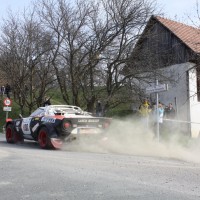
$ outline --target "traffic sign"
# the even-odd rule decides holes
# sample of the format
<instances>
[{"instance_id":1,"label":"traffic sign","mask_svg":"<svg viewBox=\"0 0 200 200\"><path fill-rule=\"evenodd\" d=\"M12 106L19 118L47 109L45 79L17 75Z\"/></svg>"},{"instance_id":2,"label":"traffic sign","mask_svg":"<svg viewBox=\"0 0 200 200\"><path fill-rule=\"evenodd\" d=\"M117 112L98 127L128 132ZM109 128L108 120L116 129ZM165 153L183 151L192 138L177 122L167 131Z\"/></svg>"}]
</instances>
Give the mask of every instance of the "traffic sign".
<instances>
[{"instance_id":1,"label":"traffic sign","mask_svg":"<svg viewBox=\"0 0 200 200\"><path fill-rule=\"evenodd\" d=\"M10 106L12 102L9 98L8 98L4 99L3 103L4 101L4 106Z\"/></svg>"},{"instance_id":2,"label":"traffic sign","mask_svg":"<svg viewBox=\"0 0 200 200\"><path fill-rule=\"evenodd\" d=\"M156 93L166 91L168 90L168 84L161 84L157 85L151 86L147 88L146 87L146 92L149 93Z\"/></svg>"},{"instance_id":3,"label":"traffic sign","mask_svg":"<svg viewBox=\"0 0 200 200\"><path fill-rule=\"evenodd\" d=\"M3 107L3 111L8 111L6 112L11 111L12 107L5 106L7 107Z\"/></svg>"}]
</instances>

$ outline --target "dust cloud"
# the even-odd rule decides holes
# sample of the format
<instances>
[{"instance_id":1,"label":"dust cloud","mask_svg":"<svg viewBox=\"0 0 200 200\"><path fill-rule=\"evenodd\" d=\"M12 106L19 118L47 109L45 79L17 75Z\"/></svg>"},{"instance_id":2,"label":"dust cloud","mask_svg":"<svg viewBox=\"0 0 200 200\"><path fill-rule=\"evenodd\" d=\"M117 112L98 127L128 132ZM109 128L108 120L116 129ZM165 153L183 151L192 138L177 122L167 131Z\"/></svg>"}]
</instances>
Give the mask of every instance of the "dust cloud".
<instances>
[{"instance_id":1,"label":"dust cloud","mask_svg":"<svg viewBox=\"0 0 200 200\"><path fill-rule=\"evenodd\" d=\"M159 135L159 141L153 130L147 128L138 120L133 120L132 118L128 118L123 120L117 119L113 119L113 120L109 129L101 138L97 138L92 136L88 137L82 137L70 143L64 145L63 149L69 151L80 151L100 153L113 153L134 155L160 157L178 159L190 162L200 163L200 139L192 139L189 137L179 133L175 131L171 132L166 132L163 136L161 132Z\"/></svg>"}]
</instances>

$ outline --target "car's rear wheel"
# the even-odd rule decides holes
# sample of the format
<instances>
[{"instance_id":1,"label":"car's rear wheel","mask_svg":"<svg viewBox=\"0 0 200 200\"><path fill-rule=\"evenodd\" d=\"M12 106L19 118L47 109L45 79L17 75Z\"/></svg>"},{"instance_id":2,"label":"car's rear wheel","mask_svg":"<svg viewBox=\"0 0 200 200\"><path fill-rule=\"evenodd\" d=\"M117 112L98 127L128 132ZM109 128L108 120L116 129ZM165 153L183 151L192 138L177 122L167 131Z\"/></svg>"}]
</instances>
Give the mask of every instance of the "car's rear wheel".
<instances>
[{"instance_id":1,"label":"car's rear wheel","mask_svg":"<svg viewBox=\"0 0 200 200\"><path fill-rule=\"evenodd\" d=\"M48 149L53 147L51 143L51 141L48 134L48 129L45 127L44 127L40 129L38 136L38 142L41 148L46 149Z\"/></svg>"},{"instance_id":2,"label":"car's rear wheel","mask_svg":"<svg viewBox=\"0 0 200 200\"><path fill-rule=\"evenodd\" d=\"M19 133L17 133L14 127L14 125L10 124L6 127L6 134L5 132L6 136L6 141L9 143L13 143L22 142L23 140Z\"/></svg>"}]
</instances>

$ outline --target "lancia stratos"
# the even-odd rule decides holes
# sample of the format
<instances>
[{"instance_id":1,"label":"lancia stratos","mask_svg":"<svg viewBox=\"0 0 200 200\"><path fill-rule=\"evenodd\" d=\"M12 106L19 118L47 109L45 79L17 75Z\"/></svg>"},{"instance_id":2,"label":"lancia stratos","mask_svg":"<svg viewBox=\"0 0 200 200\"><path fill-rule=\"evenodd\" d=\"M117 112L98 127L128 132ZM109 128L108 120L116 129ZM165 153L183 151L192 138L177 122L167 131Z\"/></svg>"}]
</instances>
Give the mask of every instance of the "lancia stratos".
<instances>
[{"instance_id":1,"label":"lancia stratos","mask_svg":"<svg viewBox=\"0 0 200 200\"><path fill-rule=\"evenodd\" d=\"M61 148L64 142L72 141L75 139L79 139L83 136L90 135L97 135L100 137L106 137L105 133L109 126L111 122L111 118L101 117L96 117L89 113L84 111L80 107L69 105L52 105L44 107L40 107L33 112L30 116L25 118L21 117L18 119L7 119L5 127L5 134L7 143L12 143L23 142L24 139L29 140L33 140L38 142L41 148L46 149L52 148L57 149Z\"/></svg>"}]
</instances>

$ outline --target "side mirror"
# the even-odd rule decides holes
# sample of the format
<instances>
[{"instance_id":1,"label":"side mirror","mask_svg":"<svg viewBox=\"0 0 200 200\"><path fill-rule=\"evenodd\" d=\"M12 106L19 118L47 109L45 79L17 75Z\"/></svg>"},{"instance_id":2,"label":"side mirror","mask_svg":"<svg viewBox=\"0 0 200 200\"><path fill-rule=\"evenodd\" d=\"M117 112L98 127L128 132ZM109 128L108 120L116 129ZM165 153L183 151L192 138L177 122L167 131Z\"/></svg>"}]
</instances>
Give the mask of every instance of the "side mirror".
<instances>
[{"instance_id":1,"label":"side mirror","mask_svg":"<svg viewBox=\"0 0 200 200\"><path fill-rule=\"evenodd\" d=\"M20 119L23 118L23 117L20 113L19 116Z\"/></svg>"}]
</instances>

